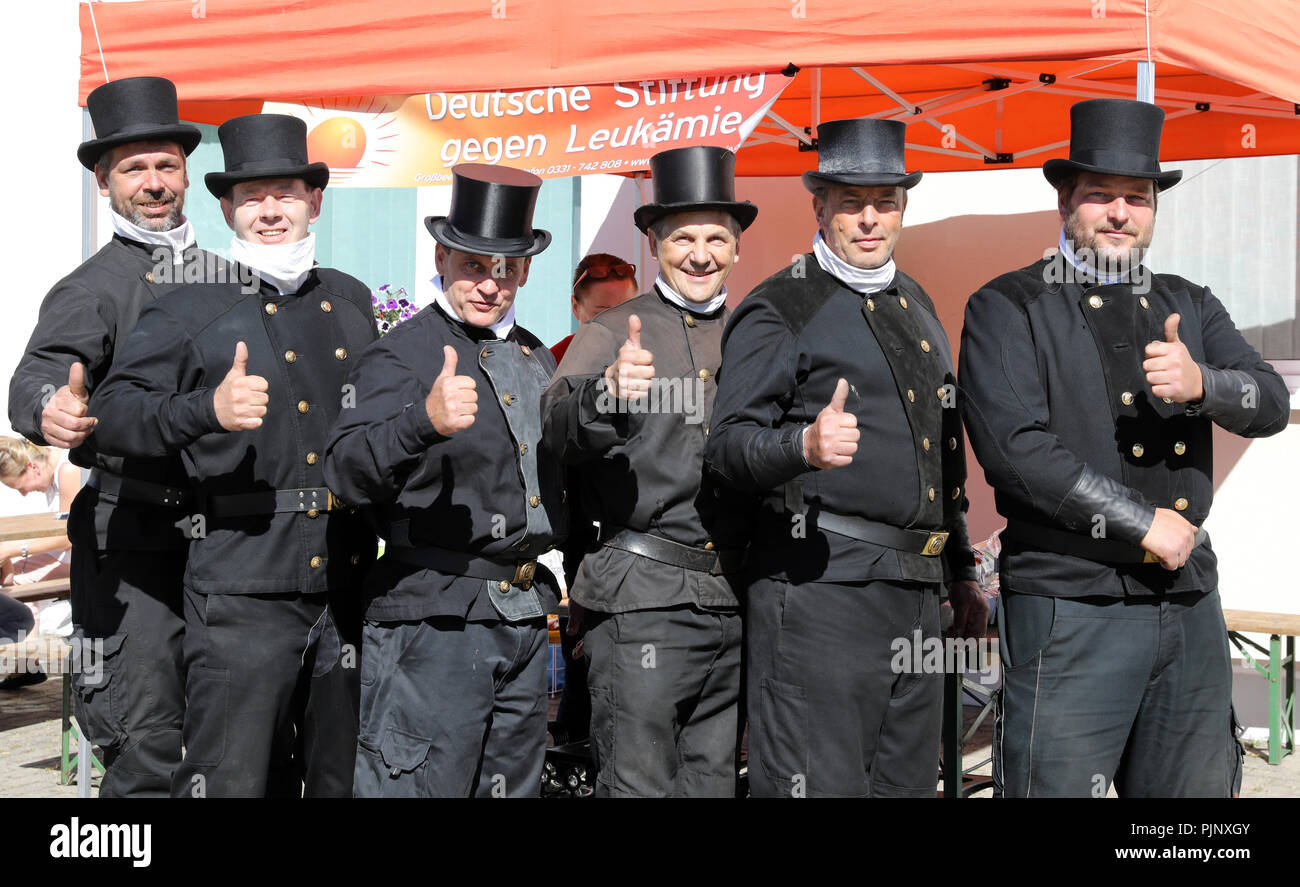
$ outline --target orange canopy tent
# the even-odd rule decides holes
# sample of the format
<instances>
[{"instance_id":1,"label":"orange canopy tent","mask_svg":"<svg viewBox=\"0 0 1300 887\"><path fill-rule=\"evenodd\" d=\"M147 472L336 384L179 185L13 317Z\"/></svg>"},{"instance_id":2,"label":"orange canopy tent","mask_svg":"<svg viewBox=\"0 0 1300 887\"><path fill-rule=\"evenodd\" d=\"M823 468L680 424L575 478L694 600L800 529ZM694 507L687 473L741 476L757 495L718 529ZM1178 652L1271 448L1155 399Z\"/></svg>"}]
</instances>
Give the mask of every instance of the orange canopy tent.
<instances>
[{"instance_id":1,"label":"orange canopy tent","mask_svg":"<svg viewBox=\"0 0 1300 887\"><path fill-rule=\"evenodd\" d=\"M1169 113L1162 150L1164 160L1300 153L1300 22L1287 3L1266 2L1211 3L1201 0L917 0L869 10L858 0L713 0L664 0L651 4L598 4L571 0L296 0L143 0L133 3L83 3L80 99L106 79L160 73L177 82L185 118L209 123L260 110L261 102L596 84L785 70L796 78L740 153L740 175L793 175L815 166L815 155L805 150L819 120L871 114L908 122L909 168L944 170L1034 166L1066 152L1069 104L1089 96L1132 97L1154 71L1154 100Z\"/></svg>"}]
</instances>

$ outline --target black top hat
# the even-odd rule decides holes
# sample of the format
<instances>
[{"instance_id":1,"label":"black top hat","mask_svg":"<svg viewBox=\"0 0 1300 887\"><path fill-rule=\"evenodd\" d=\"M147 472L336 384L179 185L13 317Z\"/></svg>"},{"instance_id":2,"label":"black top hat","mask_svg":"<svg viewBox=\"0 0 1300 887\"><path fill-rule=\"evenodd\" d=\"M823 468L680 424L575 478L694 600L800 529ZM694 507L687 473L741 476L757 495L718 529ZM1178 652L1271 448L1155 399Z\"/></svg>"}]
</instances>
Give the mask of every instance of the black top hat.
<instances>
[{"instance_id":1,"label":"black top hat","mask_svg":"<svg viewBox=\"0 0 1300 887\"><path fill-rule=\"evenodd\" d=\"M552 242L549 231L532 228L532 218L542 179L523 170L487 164L458 164L452 168L453 179L450 211L447 216L430 216L425 218L426 227L437 242L449 248L478 255L531 256L541 253Z\"/></svg>"},{"instance_id":2,"label":"black top hat","mask_svg":"<svg viewBox=\"0 0 1300 887\"><path fill-rule=\"evenodd\" d=\"M309 163L307 155L307 128L305 122L293 116L276 114L256 114L233 118L220 125L218 132L224 155L225 171L205 174L205 183L211 193L218 198L225 196L235 184L259 179L282 178L302 178L309 188L325 188L329 179L329 169L326 163Z\"/></svg>"},{"instance_id":3,"label":"black top hat","mask_svg":"<svg viewBox=\"0 0 1300 887\"><path fill-rule=\"evenodd\" d=\"M186 155L190 154L201 140L201 133L196 127L180 124L178 118L176 89L172 81L159 77L132 77L106 83L96 88L87 96L87 108L91 116L97 138L84 142L78 147L77 156L83 166L91 170L104 152L119 145L139 141L175 141L180 144Z\"/></svg>"},{"instance_id":4,"label":"black top hat","mask_svg":"<svg viewBox=\"0 0 1300 887\"><path fill-rule=\"evenodd\" d=\"M1167 190L1181 180L1182 170L1161 171L1158 160L1164 111L1154 104L1124 99L1093 99L1074 104L1071 108L1071 134L1069 158L1049 159L1042 168L1046 177L1054 187L1071 171L1154 179L1159 190Z\"/></svg>"},{"instance_id":5,"label":"black top hat","mask_svg":"<svg viewBox=\"0 0 1300 887\"><path fill-rule=\"evenodd\" d=\"M820 186L833 185L881 186L901 185L908 190L916 185L923 176L919 171L908 173L905 167L905 124L899 121L876 118L854 118L824 122L818 126L818 171L805 172L801 178L809 192Z\"/></svg>"},{"instance_id":6,"label":"black top hat","mask_svg":"<svg viewBox=\"0 0 1300 887\"><path fill-rule=\"evenodd\" d=\"M659 218L675 213L714 209L726 212L733 216L744 231L755 220L759 208L748 201L735 201L734 189L735 154L725 148L712 146L693 146L666 150L653 155L650 159L656 202L642 206L634 212L634 222L643 233Z\"/></svg>"}]
</instances>

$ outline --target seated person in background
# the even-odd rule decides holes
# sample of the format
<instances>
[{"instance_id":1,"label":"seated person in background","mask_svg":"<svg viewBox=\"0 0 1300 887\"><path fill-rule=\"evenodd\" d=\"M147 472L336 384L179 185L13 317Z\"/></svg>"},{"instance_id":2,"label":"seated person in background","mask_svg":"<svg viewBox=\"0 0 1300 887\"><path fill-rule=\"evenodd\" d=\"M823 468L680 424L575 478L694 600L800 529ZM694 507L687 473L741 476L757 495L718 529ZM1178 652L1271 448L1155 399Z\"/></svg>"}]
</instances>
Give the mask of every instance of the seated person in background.
<instances>
[{"instance_id":1,"label":"seated person in background","mask_svg":"<svg viewBox=\"0 0 1300 887\"><path fill-rule=\"evenodd\" d=\"M573 314L581 324L588 322L602 311L623 303L637 294L636 267L611 254L603 253L593 253L584 257L575 268L571 300ZM575 332L550 348L558 363L562 359Z\"/></svg>"},{"instance_id":2,"label":"seated person in background","mask_svg":"<svg viewBox=\"0 0 1300 887\"><path fill-rule=\"evenodd\" d=\"M81 471L67 460L67 450L41 448L20 437L0 437L0 482L25 496L34 491L45 495L44 512L66 513L81 486ZM0 543L0 578L5 586L30 584L41 580L63 578L69 576L69 555L70 543L65 535L52 537Z\"/></svg>"}]
</instances>

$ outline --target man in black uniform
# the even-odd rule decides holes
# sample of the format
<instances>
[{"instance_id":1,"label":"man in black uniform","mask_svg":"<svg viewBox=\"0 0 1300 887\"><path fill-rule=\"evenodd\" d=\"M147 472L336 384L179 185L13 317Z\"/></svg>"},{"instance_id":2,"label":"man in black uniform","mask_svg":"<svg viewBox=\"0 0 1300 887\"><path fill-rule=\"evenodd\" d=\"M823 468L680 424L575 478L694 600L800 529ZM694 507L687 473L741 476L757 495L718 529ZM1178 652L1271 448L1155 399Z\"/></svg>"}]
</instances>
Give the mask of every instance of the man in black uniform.
<instances>
[{"instance_id":1,"label":"man in black uniform","mask_svg":"<svg viewBox=\"0 0 1300 887\"><path fill-rule=\"evenodd\" d=\"M941 719L942 673L916 674L897 666L899 645L938 644L941 583L947 582L959 633L981 636L988 609L979 593L965 527L964 458L947 338L923 289L895 267L892 258L909 189L922 177L904 170L904 124L876 119L830 121L818 127L819 171L804 174L819 227L812 251L762 283L741 303L727 329L706 462L723 483L762 496L749 550L746 631L750 786L755 796L931 796L935 795Z\"/></svg>"},{"instance_id":2,"label":"man in black uniform","mask_svg":"<svg viewBox=\"0 0 1300 887\"><path fill-rule=\"evenodd\" d=\"M450 214L425 219L436 246L435 302L391 332L361 360L348 381L355 389L355 406L343 410L327 449L325 476L345 501L370 505L387 548L367 583L360 733L354 780L357 796L538 796L546 738L546 616L558 602L556 579L534 560L563 536L565 513L562 469L541 441L540 397L556 365L547 347L515 322L514 299L527 278L530 259L550 245L550 233L530 227L540 179L520 170L478 164L455 166Z\"/></svg>"},{"instance_id":3,"label":"man in black uniform","mask_svg":"<svg viewBox=\"0 0 1300 887\"><path fill-rule=\"evenodd\" d=\"M722 507L702 467L727 311L725 282L737 258L740 232L755 220L757 207L734 199L734 154L721 147L699 146L665 151L651 157L656 202L637 209L634 222L648 237L661 268L653 289L603 313L579 329L543 400L545 440L562 460L578 467L584 511L600 523L601 546L584 556L571 596L586 612L589 626L584 645L590 664L593 739L599 771L597 793L618 796L734 796L741 663L741 622L737 592L744 537Z\"/></svg>"},{"instance_id":4,"label":"man in black uniform","mask_svg":"<svg viewBox=\"0 0 1300 887\"><path fill-rule=\"evenodd\" d=\"M252 115L227 121L219 130L227 169L205 177L234 232L230 257L260 277L259 291L233 284L184 287L144 311L112 372L92 400L102 449L122 455L159 456L182 451L197 501L185 579L186 665L185 759L173 781L173 796L283 796L312 795L350 794L351 739L355 729L356 633L348 608L376 546L361 516L341 506L324 486L322 454L329 429L350 392L343 386L350 363L377 336L367 287L344 273L316 266L310 224L317 220L329 172L324 163L307 163L305 123L283 115Z\"/></svg>"},{"instance_id":5,"label":"man in black uniform","mask_svg":"<svg viewBox=\"0 0 1300 887\"><path fill-rule=\"evenodd\" d=\"M176 455L122 459L101 453L87 401L112 367L116 349L134 327L141 309L175 288L186 273L179 264L205 272L212 257L198 250L183 208L187 186L186 157L201 140L198 129L178 123L175 86L163 77L136 77L110 82L91 92L86 102L98 137L79 146L78 160L95 174L102 195L109 197L114 236L103 248L52 289L42 305L38 323L10 383L9 415L14 428L35 442L71 449L69 460L92 473L73 504L68 524L72 546L71 601L78 634L102 649L102 661L82 663L74 699L77 721L87 738L102 749L106 769L100 796L165 796L181 756L181 731L184 708L181 595L187 537L187 479Z\"/></svg>"},{"instance_id":6,"label":"man in black uniform","mask_svg":"<svg viewBox=\"0 0 1300 887\"><path fill-rule=\"evenodd\" d=\"M1275 434L1288 422L1288 393L1282 380L1241 337L1221 303L1208 289L1173 275L1154 275L1142 264L1154 229L1157 194L1177 184L1181 171L1161 171L1157 158L1164 113L1154 105L1108 98L1074 105L1070 157L1047 161L1043 172L1056 189L1063 226L1058 254L996 279L970 297L961 349L962 412L976 452L1008 525L1002 536L1001 588L1004 678L995 749L995 779L1006 796L1104 796L1110 784L1123 796L1229 796L1240 779L1239 747L1232 733L1230 661L1217 584L1216 558L1199 526L1208 514L1213 494L1212 423L1248 438Z\"/></svg>"}]
</instances>

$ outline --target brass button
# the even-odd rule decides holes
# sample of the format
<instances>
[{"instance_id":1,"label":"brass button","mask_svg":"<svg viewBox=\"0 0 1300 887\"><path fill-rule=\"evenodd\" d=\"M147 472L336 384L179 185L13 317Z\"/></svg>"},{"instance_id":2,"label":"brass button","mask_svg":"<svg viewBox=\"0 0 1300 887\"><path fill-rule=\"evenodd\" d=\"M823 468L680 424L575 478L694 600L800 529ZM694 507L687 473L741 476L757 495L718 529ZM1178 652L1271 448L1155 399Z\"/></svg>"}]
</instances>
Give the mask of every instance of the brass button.
<instances>
[{"instance_id":1,"label":"brass button","mask_svg":"<svg viewBox=\"0 0 1300 887\"><path fill-rule=\"evenodd\" d=\"M928 452L931 446L928 437L923 439L922 444L924 451Z\"/></svg>"},{"instance_id":2,"label":"brass button","mask_svg":"<svg viewBox=\"0 0 1300 887\"><path fill-rule=\"evenodd\" d=\"M920 343L920 346L923 352L929 353L931 349L928 341L923 339Z\"/></svg>"},{"instance_id":3,"label":"brass button","mask_svg":"<svg viewBox=\"0 0 1300 887\"><path fill-rule=\"evenodd\" d=\"M485 349L481 352L480 357L486 359L489 355L489 353L487 349Z\"/></svg>"},{"instance_id":4,"label":"brass button","mask_svg":"<svg viewBox=\"0 0 1300 887\"><path fill-rule=\"evenodd\" d=\"M874 312L875 308L875 304L873 299L869 298L866 301L866 303L868 310Z\"/></svg>"},{"instance_id":5,"label":"brass button","mask_svg":"<svg viewBox=\"0 0 1300 887\"><path fill-rule=\"evenodd\" d=\"M521 345L521 350L524 355L531 355L531 349L525 345Z\"/></svg>"},{"instance_id":6,"label":"brass button","mask_svg":"<svg viewBox=\"0 0 1300 887\"><path fill-rule=\"evenodd\" d=\"M264 306L264 310L266 314L270 315L274 315L278 309L275 303L266 303Z\"/></svg>"},{"instance_id":7,"label":"brass button","mask_svg":"<svg viewBox=\"0 0 1300 887\"><path fill-rule=\"evenodd\" d=\"M1145 296L1139 297L1139 302L1142 308L1145 310L1149 309L1150 305L1149 302Z\"/></svg>"},{"instance_id":8,"label":"brass button","mask_svg":"<svg viewBox=\"0 0 1300 887\"><path fill-rule=\"evenodd\" d=\"M935 491L932 486L928 491L928 497L929 501L935 501Z\"/></svg>"},{"instance_id":9,"label":"brass button","mask_svg":"<svg viewBox=\"0 0 1300 887\"><path fill-rule=\"evenodd\" d=\"M913 389L908 389L906 393L907 399L908 397L909 402L915 402L915 393Z\"/></svg>"},{"instance_id":10,"label":"brass button","mask_svg":"<svg viewBox=\"0 0 1300 887\"><path fill-rule=\"evenodd\" d=\"M308 465L315 465L318 460L318 455L315 451L307 452L306 461Z\"/></svg>"},{"instance_id":11,"label":"brass button","mask_svg":"<svg viewBox=\"0 0 1300 887\"><path fill-rule=\"evenodd\" d=\"M335 350L334 355L338 360L343 360L347 358L348 354L346 348L340 347Z\"/></svg>"},{"instance_id":12,"label":"brass button","mask_svg":"<svg viewBox=\"0 0 1300 887\"><path fill-rule=\"evenodd\" d=\"M941 387L936 390L937 397L942 400L946 397L948 392L945 387Z\"/></svg>"},{"instance_id":13,"label":"brass button","mask_svg":"<svg viewBox=\"0 0 1300 887\"><path fill-rule=\"evenodd\" d=\"M957 447L957 441L955 437L950 437L949 442L949 446L950 450L955 451Z\"/></svg>"},{"instance_id":14,"label":"brass button","mask_svg":"<svg viewBox=\"0 0 1300 887\"><path fill-rule=\"evenodd\" d=\"M328 313L332 311L332 304L327 300L322 300L320 303L320 307L323 312Z\"/></svg>"},{"instance_id":15,"label":"brass button","mask_svg":"<svg viewBox=\"0 0 1300 887\"><path fill-rule=\"evenodd\" d=\"M685 319L685 324L689 327L693 328L696 324L696 323L693 317L688 314Z\"/></svg>"},{"instance_id":16,"label":"brass button","mask_svg":"<svg viewBox=\"0 0 1300 887\"><path fill-rule=\"evenodd\" d=\"M315 509L312 509L306 512L306 516L310 519L316 519L319 515L319 510Z\"/></svg>"},{"instance_id":17,"label":"brass button","mask_svg":"<svg viewBox=\"0 0 1300 887\"><path fill-rule=\"evenodd\" d=\"M530 496L528 501L530 506L535 508L539 506L541 501L538 495L535 494Z\"/></svg>"},{"instance_id":18,"label":"brass button","mask_svg":"<svg viewBox=\"0 0 1300 887\"><path fill-rule=\"evenodd\" d=\"M712 541L707 541L704 546L705 549L710 551L714 550L715 546Z\"/></svg>"},{"instance_id":19,"label":"brass button","mask_svg":"<svg viewBox=\"0 0 1300 887\"><path fill-rule=\"evenodd\" d=\"M899 296L899 303L902 308L906 309L908 306L908 302L904 296Z\"/></svg>"},{"instance_id":20,"label":"brass button","mask_svg":"<svg viewBox=\"0 0 1300 887\"><path fill-rule=\"evenodd\" d=\"M528 447L526 443L521 443L519 447L521 455L526 455L528 451Z\"/></svg>"},{"instance_id":21,"label":"brass button","mask_svg":"<svg viewBox=\"0 0 1300 887\"><path fill-rule=\"evenodd\" d=\"M360 554L352 554L350 557L350 563L353 565L358 565L361 560Z\"/></svg>"},{"instance_id":22,"label":"brass button","mask_svg":"<svg viewBox=\"0 0 1300 887\"><path fill-rule=\"evenodd\" d=\"M296 353L292 350L287 350L284 354L284 358L285 362L291 364L295 362L297 358Z\"/></svg>"},{"instance_id":23,"label":"brass button","mask_svg":"<svg viewBox=\"0 0 1300 887\"><path fill-rule=\"evenodd\" d=\"M309 408L309 403L305 400L300 400L297 405L297 408L300 413L307 413Z\"/></svg>"},{"instance_id":24,"label":"brass button","mask_svg":"<svg viewBox=\"0 0 1300 887\"><path fill-rule=\"evenodd\" d=\"M1132 446L1131 451L1134 457L1141 458L1144 454L1144 446L1140 443L1136 443Z\"/></svg>"},{"instance_id":25,"label":"brass button","mask_svg":"<svg viewBox=\"0 0 1300 887\"><path fill-rule=\"evenodd\" d=\"M1121 402L1125 405L1131 405L1134 400L1134 395L1130 392L1122 392L1121 398Z\"/></svg>"},{"instance_id":26,"label":"brass button","mask_svg":"<svg viewBox=\"0 0 1300 887\"><path fill-rule=\"evenodd\" d=\"M1175 454L1180 456L1184 454L1186 450L1186 444L1182 441L1177 441L1173 448Z\"/></svg>"},{"instance_id":27,"label":"brass button","mask_svg":"<svg viewBox=\"0 0 1300 887\"><path fill-rule=\"evenodd\" d=\"M707 381L710 377L710 371L706 368L699 371L698 375L701 380Z\"/></svg>"},{"instance_id":28,"label":"brass button","mask_svg":"<svg viewBox=\"0 0 1300 887\"><path fill-rule=\"evenodd\" d=\"M1174 508L1178 511L1182 511L1186 510L1189 504L1188 499L1180 497L1174 502Z\"/></svg>"},{"instance_id":29,"label":"brass button","mask_svg":"<svg viewBox=\"0 0 1300 887\"><path fill-rule=\"evenodd\" d=\"M1095 309L1102 307L1103 301L1101 297L1097 295L1092 295L1089 299L1090 306Z\"/></svg>"},{"instance_id":30,"label":"brass button","mask_svg":"<svg viewBox=\"0 0 1300 887\"><path fill-rule=\"evenodd\" d=\"M155 279L152 271L146 273L145 277L146 281L150 283L154 283Z\"/></svg>"},{"instance_id":31,"label":"brass button","mask_svg":"<svg viewBox=\"0 0 1300 887\"><path fill-rule=\"evenodd\" d=\"M313 569L318 568L323 564L323 559L320 555L311 558L310 565Z\"/></svg>"},{"instance_id":32,"label":"brass button","mask_svg":"<svg viewBox=\"0 0 1300 887\"><path fill-rule=\"evenodd\" d=\"M1165 404L1170 404L1173 402L1171 397L1163 397L1162 399Z\"/></svg>"},{"instance_id":33,"label":"brass button","mask_svg":"<svg viewBox=\"0 0 1300 887\"><path fill-rule=\"evenodd\" d=\"M508 592L511 586L507 580L499 580L498 587L499 591L503 592Z\"/></svg>"},{"instance_id":34,"label":"brass button","mask_svg":"<svg viewBox=\"0 0 1300 887\"><path fill-rule=\"evenodd\" d=\"M503 402L507 405L511 405L515 402L515 398L511 393L506 393L503 397Z\"/></svg>"},{"instance_id":35,"label":"brass button","mask_svg":"<svg viewBox=\"0 0 1300 887\"><path fill-rule=\"evenodd\" d=\"M959 499L961 494L961 490L959 486L953 489L952 498L955 500Z\"/></svg>"}]
</instances>

